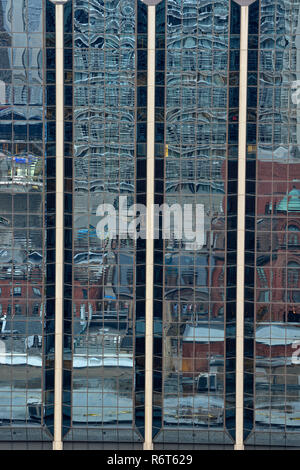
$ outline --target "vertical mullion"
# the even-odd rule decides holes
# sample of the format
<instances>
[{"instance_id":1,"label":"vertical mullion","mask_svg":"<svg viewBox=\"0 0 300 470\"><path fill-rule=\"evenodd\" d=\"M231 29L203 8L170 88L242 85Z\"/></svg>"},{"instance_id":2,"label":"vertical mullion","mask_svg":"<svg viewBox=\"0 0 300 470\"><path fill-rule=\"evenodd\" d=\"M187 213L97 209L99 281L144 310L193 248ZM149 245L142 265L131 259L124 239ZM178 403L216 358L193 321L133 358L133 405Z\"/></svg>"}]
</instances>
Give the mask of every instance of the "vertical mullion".
<instances>
[{"instance_id":1,"label":"vertical mullion","mask_svg":"<svg viewBox=\"0 0 300 470\"><path fill-rule=\"evenodd\" d=\"M154 207L154 170L155 166L154 149L155 121L155 35L156 9L154 5L148 5L148 56L147 79L147 194L146 198L147 208L146 271L146 321L145 344L145 435L144 450L153 450L152 435L153 372L153 294L154 272L154 215L153 211Z\"/></svg>"},{"instance_id":2,"label":"vertical mullion","mask_svg":"<svg viewBox=\"0 0 300 470\"><path fill-rule=\"evenodd\" d=\"M244 287L245 265L245 207L246 185L246 146L247 126L246 122L247 116L247 90L248 60L248 26L249 6L241 6L240 50L239 109L238 177L238 206L237 229L237 287L236 310L236 437L235 450L244 450L244 445L243 434L244 416Z\"/></svg>"},{"instance_id":3,"label":"vertical mullion","mask_svg":"<svg viewBox=\"0 0 300 470\"><path fill-rule=\"evenodd\" d=\"M64 5L61 3L55 5L56 33L56 221L55 288L55 363L54 408L54 435L53 450L62 450L62 384L63 362L63 309L64 267L63 263L64 255L64 155L64 34Z\"/></svg>"}]
</instances>

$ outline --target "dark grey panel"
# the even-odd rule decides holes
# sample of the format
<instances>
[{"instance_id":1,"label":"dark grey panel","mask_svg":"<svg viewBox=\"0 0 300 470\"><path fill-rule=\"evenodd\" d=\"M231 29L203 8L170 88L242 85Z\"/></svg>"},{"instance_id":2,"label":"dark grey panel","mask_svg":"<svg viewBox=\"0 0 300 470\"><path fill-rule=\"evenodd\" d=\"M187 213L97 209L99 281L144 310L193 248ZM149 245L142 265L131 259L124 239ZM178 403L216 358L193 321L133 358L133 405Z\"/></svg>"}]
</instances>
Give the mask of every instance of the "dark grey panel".
<instances>
[{"instance_id":1,"label":"dark grey panel","mask_svg":"<svg viewBox=\"0 0 300 470\"><path fill-rule=\"evenodd\" d=\"M87 442L65 442L64 445L64 450L115 450L113 451L122 450L139 450L139 451L143 450L143 444L135 444L111 442L104 443L96 442L91 442L93 443Z\"/></svg>"},{"instance_id":2,"label":"dark grey panel","mask_svg":"<svg viewBox=\"0 0 300 470\"><path fill-rule=\"evenodd\" d=\"M49 450L47 451L52 450L52 444L50 441L49 443L43 442L0 442L0 450Z\"/></svg>"}]
</instances>

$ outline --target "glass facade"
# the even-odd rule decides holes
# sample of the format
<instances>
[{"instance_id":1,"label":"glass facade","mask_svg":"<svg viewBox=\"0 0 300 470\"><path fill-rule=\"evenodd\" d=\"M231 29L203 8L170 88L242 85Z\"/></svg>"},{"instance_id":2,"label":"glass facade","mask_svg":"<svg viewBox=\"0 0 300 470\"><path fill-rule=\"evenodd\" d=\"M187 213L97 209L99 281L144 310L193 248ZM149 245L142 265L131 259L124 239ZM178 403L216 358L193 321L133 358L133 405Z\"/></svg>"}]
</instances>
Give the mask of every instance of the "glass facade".
<instances>
[{"instance_id":1,"label":"glass facade","mask_svg":"<svg viewBox=\"0 0 300 470\"><path fill-rule=\"evenodd\" d=\"M1 324L0 423L0 441L52 441L53 403L53 362L51 340L54 317L47 319L45 307L47 246L45 192L46 110L47 95L45 85L45 29L43 9L45 5L43 0L28 0L20 1L2 0L0 4L0 109L0 166L0 205L1 209L0 248L0 310Z\"/></svg>"},{"instance_id":2,"label":"glass facade","mask_svg":"<svg viewBox=\"0 0 300 470\"><path fill-rule=\"evenodd\" d=\"M300 1L284 1L270 2L263 0L250 6L248 84L247 182L246 251L245 255L247 276L246 290L245 355L245 429L246 445L297 446L299 441L299 366L295 360L296 346L300 338L299 319L300 312L299 281L299 196L300 192L299 173L299 110L293 99L291 84L299 78L299 30Z\"/></svg>"},{"instance_id":3,"label":"glass facade","mask_svg":"<svg viewBox=\"0 0 300 470\"><path fill-rule=\"evenodd\" d=\"M225 343L226 321L226 224L229 64L230 2L185 1L162 1L157 8L157 20L156 37L157 42L156 61L157 84L156 91L156 124L155 133L157 176L157 194L162 193L159 202L170 206L179 205L183 212L186 204L202 204L204 208L204 243L202 247L185 239L172 238L163 242L161 258L159 246L156 251L157 268L162 274L157 274L154 288L155 318L155 334L160 331L162 342L162 365L161 408L154 408L157 428L154 442L162 445L177 444L232 444L230 430L226 428L226 420L234 407L234 398L230 392L230 376L226 377L226 352ZM159 393L155 386L154 399L158 401ZM154 387L157 372L154 364ZM157 414L161 412L160 424Z\"/></svg>"},{"instance_id":4,"label":"glass facade","mask_svg":"<svg viewBox=\"0 0 300 470\"><path fill-rule=\"evenodd\" d=\"M300 242L299 77L300 0L255 0L249 7L248 56L247 84L240 83L241 2L230 0L69 0L64 7L64 254L62 439L65 449L92 444L99 448L142 449L145 439L145 387L146 324L150 315L146 306L147 240L116 232L121 225L142 230L143 209L154 182L154 203L170 209L170 228L175 228L175 213L184 215L187 205L202 206L204 217L204 243L190 240L184 232L165 238L162 212L159 217L158 238L154 240L152 434L154 449L233 448L237 437L236 355L237 337L237 265L245 260L243 433L246 448L299 447ZM48 0L0 0L0 449L4 442L31 442L50 449L55 435L54 403L55 341L55 280L56 218L56 91L55 6ZM246 175L245 213L238 213L238 171L242 145L239 135L240 89L247 85ZM148 40L153 35L148 8L155 12L155 102L153 110L149 96ZM239 254L237 243L238 215L245 220L245 250ZM146 171L150 144L154 144L155 181ZM148 130L150 112L154 112L154 143ZM109 207L114 209L116 227L108 220ZM131 210L134 203L140 217L140 227Z\"/></svg>"},{"instance_id":5,"label":"glass facade","mask_svg":"<svg viewBox=\"0 0 300 470\"><path fill-rule=\"evenodd\" d=\"M143 366L144 362L143 341L144 315L142 301L145 297L143 278L143 249L133 239L110 239L109 227L102 223L98 208L102 204L111 204L116 211L127 209L142 198L141 189L145 183L141 168L145 160L146 138L146 83L147 61L147 11L145 5L138 1L87 1L75 0L73 4L73 131L73 181L70 210L65 212L72 217L72 234L65 243L66 249L72 247L71 263L65 272L65 280L70 297L65 309L66 359L72 358L71 378L67 372L65 379L65 440L101 441L139 443L143 438Z\"/></svg>"}]
</instances>

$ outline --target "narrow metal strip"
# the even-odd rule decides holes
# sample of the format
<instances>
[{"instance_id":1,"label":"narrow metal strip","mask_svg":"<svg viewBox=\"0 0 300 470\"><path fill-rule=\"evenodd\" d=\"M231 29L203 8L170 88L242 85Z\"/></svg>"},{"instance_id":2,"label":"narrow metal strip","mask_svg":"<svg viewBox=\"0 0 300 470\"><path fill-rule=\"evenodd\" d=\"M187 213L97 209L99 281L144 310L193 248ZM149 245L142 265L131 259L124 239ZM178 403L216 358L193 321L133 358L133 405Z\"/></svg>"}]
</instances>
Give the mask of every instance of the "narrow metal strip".
<instances>
[{"instance_id":1,"label":"narrow metal strip","mask_svg":"<svg viewBox=\"0 0 300 470\"><path fill-rule=\"evenodd\" d=\"M64 47L63 22L64 14L64 4L55 4L56 28L56 257L55 280L55 362L54 407L54 435L53 450L62 450L63 446L62 441L62 384L63 362L63 303L64 267L63 263L64 255Z\"/></svg>"},{"instance_id":2,"label":"narrow metal strip","mask_svg":"<svg viewBox=\"0 0 300 470\"><path fill-rule=\"evenodd\" d=\"M154 181L155 159L154 149L155 129L155 32L156 6L148 6L148 54L147 89L147 195L146 199L147 203L147 230L146 253L146 321L145 344L145 435L144 450L153 450L152 433L153 371L153 293L154 271L154 215L153 211L154 205Z\"/></svg>"},{"instance_id":3,"label":"narrow metal strip","mask_svg":"<svg viewBox=\"0 0 300 470\"><path fill-rule=\"evenodd\" d=\"M248 28L249 6L241 6L240 52L239 100L239 138L238 161L238 195L237 240L237 287L236 310L236 437L235 450L244 450L243 434L244 416L244 290L245 256L245 209L246 187L246 155L247 117L247 95L248 55Z\"/></svg>"}]
</instances>

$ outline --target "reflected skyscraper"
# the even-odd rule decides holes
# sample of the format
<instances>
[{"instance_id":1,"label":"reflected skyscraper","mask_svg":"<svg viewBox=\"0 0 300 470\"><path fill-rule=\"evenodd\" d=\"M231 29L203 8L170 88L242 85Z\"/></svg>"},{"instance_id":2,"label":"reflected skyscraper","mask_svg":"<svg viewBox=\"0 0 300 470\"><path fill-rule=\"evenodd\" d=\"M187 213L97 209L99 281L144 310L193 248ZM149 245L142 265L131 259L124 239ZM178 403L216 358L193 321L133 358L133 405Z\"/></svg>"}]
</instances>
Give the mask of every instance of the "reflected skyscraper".
<instances>
[{"instance_id":1,"label":"reflected skyscraper","mask_svg":"<svg viewBox=\"0 0 300 470\"><path fill-rule=\"evenodd\" d=\"M300 70L300 0L72 0L63 5L64 94L62 103L57 92L57 45L54 39L59 27L54 4L48 0L0 0L0 435L0 448L51 449L54 441L66 449L211 449L300 448L300 371L299 367L300 315L300 190L299 105L295 96ZM141 207L151 200L159 206L184 209L188 204L204 207L203 244L176 236L164 237L161 216L156 239L113 235L104 223L99 207L112 207L118 215L117 224L133 224L131 206ZM57 108L64 104L63 175L56 172L60 143L56 130ZM56 250L62 246L63 311L59 312L56 304L57 269ZM64 180L63 208L59 203L56 181L62 175ZM63 315L62 349L57 350L57 325ZM63 214L63 237L58 238L56 213ZM60 354L63 362L60 385L57 358Z\"/></svg>"}]
</instances>

